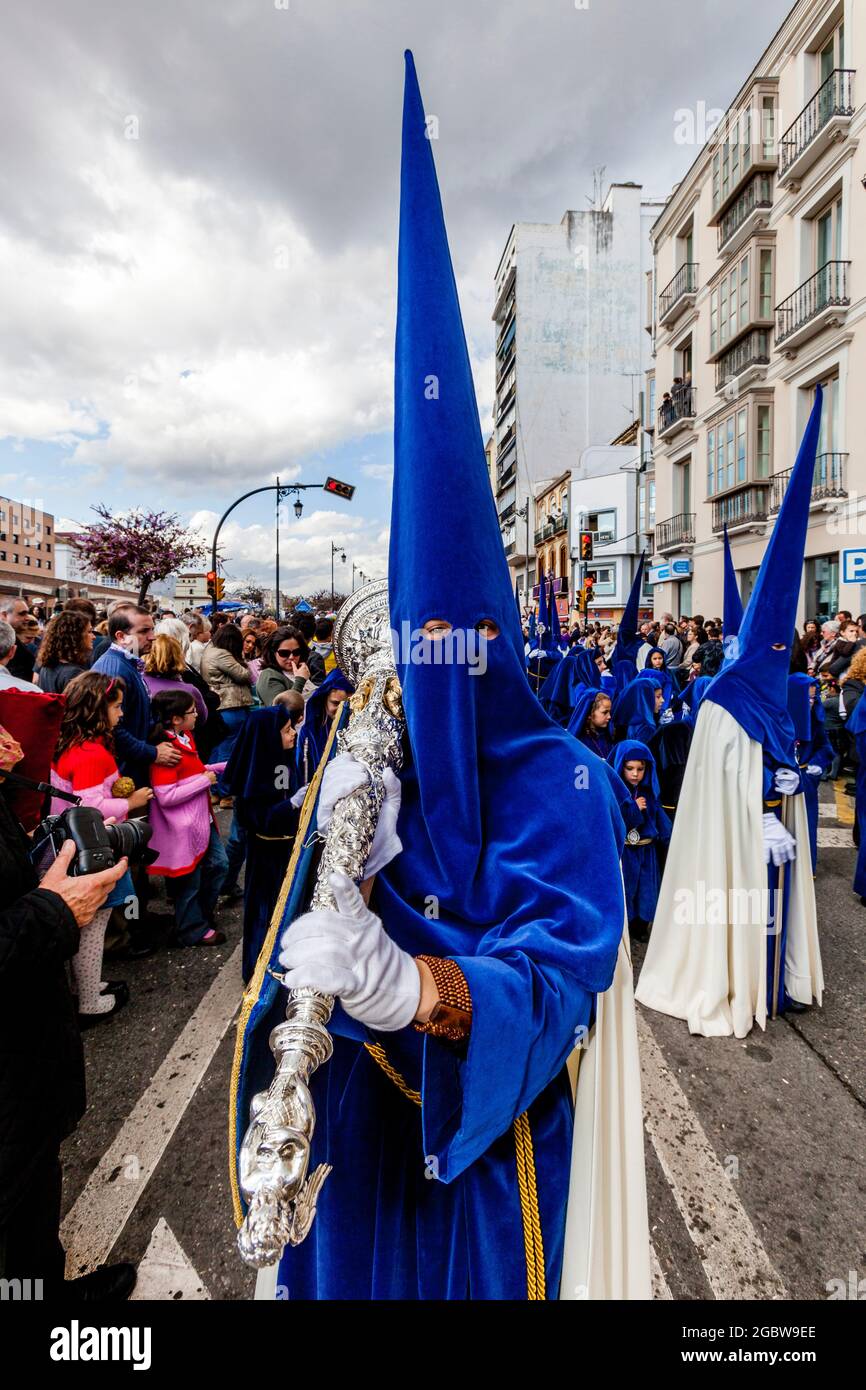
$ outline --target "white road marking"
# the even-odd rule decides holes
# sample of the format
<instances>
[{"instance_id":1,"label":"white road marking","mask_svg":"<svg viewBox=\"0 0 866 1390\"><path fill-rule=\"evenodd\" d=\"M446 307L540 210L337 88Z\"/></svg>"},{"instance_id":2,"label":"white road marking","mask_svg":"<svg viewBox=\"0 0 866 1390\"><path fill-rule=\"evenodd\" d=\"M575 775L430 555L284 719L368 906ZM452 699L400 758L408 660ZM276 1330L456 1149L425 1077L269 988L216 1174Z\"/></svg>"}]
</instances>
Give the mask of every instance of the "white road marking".
<instances>
[{"instance_id":1,"label":"white road marking","mask_svg":"<svg viewBox=\"0 0 866 1390\"><path fill-rule=\"evenodd\" d=\"M242 1000L242 986L240 974L242 949L239 945L223 966L164 1059L147 1088L109 1146L62 1224L61 1238L67 1251L67 1278L89 1272L104 1263L151 1178L213 1058Z\"/></svg>"},{"instance_id":2,"label":"white road marking","mask_svg":"<svg viewBox=\"0 0 866 1390\"><path fill-rule=\"evenodd\" d=\"M838 813L835 804L831 802L821 802L818 807L819 815L819 820L824 819L836 821L838 818Z\"/></svg>"},{"instance_id":3,"label":"white road marking","mask_svg":"<svg viewBox=\"0 0 866 1390\"><path fill-rule=\"evenodd\" d=\"M817 829L817 848L839 848L854 849L851 827L834 828L824 827L819 825Z\"/></svg>"},{"instance_id":4,"label":"white road marking","mask_svg":"<svg viewBox=\"0 0 866 1390\"><path fill-rule=\"evenodd\" d=\"M788 1294L733 1186L687 1099L669 1067L645 1017L639 1011L637 1020L640 1051L645 1125L679 1211L697 1251L716 1299L786 1299Z\"/></svg>"},{"instance_id":5,"label":"white road marking","mask_svg":"<svg viewBox=\"0 0 866 1390\"><path fill-rule=\"evenodd\" d=\"M138 1280L129 1301L206 1301L210 1299L209 1293L165 1220L162 1216L155 1227L146 1252L138 1267Z\"/></svg>"},{"instance_id":6,"label":"white road marking","mask_svg":"<svg viewBox=\"0 0 866 1390\"><path fill-rule=\"evenodd\" d=\"M650 1239L650 1255L652 1290L652 1297L653 1301L662 1300L672 1300L672 1295L661 1267L654 1245Z\"/></svg>"}]
</instances>

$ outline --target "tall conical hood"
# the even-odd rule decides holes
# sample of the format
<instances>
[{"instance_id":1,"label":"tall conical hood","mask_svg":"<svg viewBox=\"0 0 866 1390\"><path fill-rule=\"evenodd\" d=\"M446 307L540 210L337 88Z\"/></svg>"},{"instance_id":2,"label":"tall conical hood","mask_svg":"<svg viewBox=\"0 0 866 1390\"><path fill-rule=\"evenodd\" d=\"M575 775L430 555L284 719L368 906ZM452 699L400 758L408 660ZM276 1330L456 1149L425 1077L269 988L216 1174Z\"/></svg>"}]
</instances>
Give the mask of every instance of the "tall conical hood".
<instances>
[{"instance_id":1,"label":"tall conical hood","mask_svg":"<svg viewBox=\"0 0 866 1390\"><path fill-rule=\"evenodd\" d=\"M616 644L611 657L611 665L615 666L619 661L626 658L634 661L643 641L637 633L639 611L645 561L645 555L642 554L639 563L618 630Z\"/></svg>"},{"instance_id":2,"label":"tall conical hood","mask_svg":"<svg viewBox=\"0 0 866 1390\"><path fill-rule=\"evenodd\" d=\"M403 122L395 397L395 472L392 511L401 523L391 530L389 568L391 625L398 630L405 619L416 629L429 620L446 618L456 628L473 628L481 620L492 619L522 659L523 647L499 523L488 474L474 388L432 152L412 54L407 54Z\"/></svg>"},{"instance_id":3,"label":"tall conical hood","mask_svg":"<svg viewBox=\"0 0 866 1390\"><path fill-rule=\"evenodd\" d=\"M515 936L530 956L542 923L544 938L540 959L591 989L605 989L612 979L622 922L622 893L616 866L622 821L605 776L578 790L574 770L587 754L545 714L527 682L521 633L489 479L430 142L412 56L407 53L403 126L395 410L395 472L391 523L389 597L408 738L399 826L403 849L376 877L375 901L390 934L405 951L457 956L467 977L480 1029L499 973L473 961L481 935ZM580 849L591 837L600 886L587 899ZM499 636L481 637L476 662L468 661L466 640L485 619L497 624ZM419 636L418 630L432 619L452 626L450 636ZM563 817L565 839L549 835L549 805Z\"/></svg>"},{"instance_id":4,"label":"tall conical hood","mask_svg":"<svg viewBox=\"0 0 866 1390\"><path fill-rule=\"evenodd\" d=\"M726 524L723 533L724 555L723 623L726 654L728 654L728 639L735 637L739 632L743 617L743 607L739 591L736 573L734 567Z\"/></svg>"},{"instance_id":5,"label":"tall conical hood","mask_svg":"<svg viewBox=\"0 0 866 1390\"><path fill-rule=\"evenodd\" d=\"M726 665L713 680L705 698L727 709L750 737L763 744L766 752L780 764L793 761L793 728L788 710L787 684L805 548L822 406L822 392L820 386L787 487L739 632L737 660Z\"/></svg>"},{"instance_id":6,"label":"tall conical hood","mask_svg":"<svg viewBox=\"0 0 866 1390\"><path fill-rule=\"evenodd\" d=\"M562 644L562 632L554 588L554 577L552 574L549 579L549 605L551 629L551 642L554 647L561 648Z\"/></svg>"}]
</instances>

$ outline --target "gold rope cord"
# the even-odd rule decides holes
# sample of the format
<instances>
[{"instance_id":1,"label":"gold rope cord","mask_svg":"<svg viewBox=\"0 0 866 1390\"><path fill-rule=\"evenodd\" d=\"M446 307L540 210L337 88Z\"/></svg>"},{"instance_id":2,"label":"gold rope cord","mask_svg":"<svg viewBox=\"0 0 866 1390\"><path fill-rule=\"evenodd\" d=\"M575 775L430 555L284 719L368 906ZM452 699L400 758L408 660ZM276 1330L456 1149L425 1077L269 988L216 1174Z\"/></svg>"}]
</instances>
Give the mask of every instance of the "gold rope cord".
<instances>
[{"instance_id":1,"label":"gold rope cord","mask_svg":"<svg viewBox=\"0 0 866 1390\"><path fill-rule=\"evenodd\" d=\"M334 718L322 758L310 784L302 808L292 853L264 943L259 955L253 975L244 993L237 1028L230 1083L229 1130L229 1171L234 1219L238 1229L242 1225L244 1216L238 1183L236 1153L237 1099L242 1062L245 1031L253 1008L259 996L299 859L305 840L319 788L343 711L342 705Z\"/></svg>"},{"instance_id":2,"label":"gold rope cord","mask_svg":"<svg viewBox=\"0 0 866 1390\"><path fill-rule=\"evenodd\" d=\"M543 1244L538 1203L533 1144L527 1111L515 1118L514 1127L517 1176L523 1222L527 1275L527 1300L532 1301L543 1301L546 1297L546 1285Z\"/></svg>"},{"instance_id":3,"label":"gold rope cord","mask_svg":"<svg viewBox=\"0 0 866 1390\"><path fill-rule=\"evenodd\" d=\"M415 1104L421 1107L422 1101L421 1093L411 1088L403 1077L391 1064L388 1060L383 1047L379 1044L364 1043L366 1050L383 1071L405 1096Z\"/></svg>"}]
</instances>

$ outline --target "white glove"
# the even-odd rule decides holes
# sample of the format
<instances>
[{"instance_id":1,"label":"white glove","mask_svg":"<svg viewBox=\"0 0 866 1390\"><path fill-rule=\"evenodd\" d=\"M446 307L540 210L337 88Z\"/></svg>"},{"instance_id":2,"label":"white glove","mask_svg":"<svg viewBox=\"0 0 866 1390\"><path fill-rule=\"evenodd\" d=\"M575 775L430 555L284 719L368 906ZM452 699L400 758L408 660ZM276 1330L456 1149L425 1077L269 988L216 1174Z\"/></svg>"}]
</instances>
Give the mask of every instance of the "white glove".
<instances>
[{"instance_id":1,"label":"white glove","mask_svg":"<svg viewBox=\"0 0 866 1390\"><path fill-rule=\"evenodd\" d=\"M805 770L808 775L815 777L823 776L824 770L820 765L814 764L808 764Z\"/></svg>"},{"instance_id":2,"label":"white glove","mask_svg":"<svg viewBox=\"0 0 866 1390\"><path fill-rule=\"evenodd\" d=\"M290 799L290 803L293 807L298 808L302 806L305 799L309 784L306 784L297 791Z\"/></svg>"},{"instance_id":3,"label":"white glove","mask_svg":"<svg viewBox=\"0 0 866 1390\"><path fill-rule=\"evenodd\" d=\"M366 907L358 887L343 873L333 873L329 879L336 901L336 910L320 909L301 915L283 934L279 959L286 971L285 984L290 989L305 986L339 997L346 1012L375 1031L396 1031L409 1025L417 1013L421 991L420 973L413 957L398 947L385 931L381 920Z\"/></svg>"},{"instance_id":4,"label":"white glove","mask_svg":"<svg viewBox=\"0 0 866 1390\"><path fill-rule=\"evenodd\" d=\"M782 767L776 770L774 778L774 786L776 791L783 795L792 795L798 793L800 786L800 780L798 774L791 769Z\"/></svg>"},{"instance_id":5,"label":"white glove","mask_svg":"<svg viewBox=\"0 0 866 1390\"><path fill-rule=\"evenodd\" d=\"M382 772L385 795L371 849L364 871L365 878L370 878L402 851L402 844L396 832L396 828L401 802L401 784L392 769L387 768ZM327 829L336 803L367 783L369 776L368 770L349 753L339 755L328 764L323 778L318 807L317 824L319 831L324 833Z\"/></svg>"},{"instance_id":6,"label":"white glove","mask_svg":"<svg viewBox=\"0 0 866 1390\"><path fill-rule=\"evenodd\" d=\"M674 712L669 708L663 711L659 721L661 725L666 725L674 721Z\"/></svg>"},{"instance_id":7,"label":"white glove","mask_svg":"<svg viewBox=\"0 0 866 1390\"><path fill-rule=\"evenodd\" d=\"M763 814L763 831L765 862L779 866L785 863L793 861L796 857L796 841L778 818L771 811Z\"/></svg>"}]
</instances>

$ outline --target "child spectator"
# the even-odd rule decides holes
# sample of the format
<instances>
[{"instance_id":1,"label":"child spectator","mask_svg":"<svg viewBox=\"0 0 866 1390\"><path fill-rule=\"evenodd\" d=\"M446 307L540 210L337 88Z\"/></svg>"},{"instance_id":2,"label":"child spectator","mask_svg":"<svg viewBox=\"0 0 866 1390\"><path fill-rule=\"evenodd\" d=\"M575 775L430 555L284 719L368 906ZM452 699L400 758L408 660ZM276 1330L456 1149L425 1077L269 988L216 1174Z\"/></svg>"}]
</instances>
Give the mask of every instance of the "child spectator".
<instances>
[{"instance_id":1,"label":"child spectator","mask_svg":"<svg viewBox=\"0 0 866 1390\"><path fill-rule=\"evenodd\" d=\"M151 772L154 798L149 811L153 833L149 848L159 856L148 868L149 875L165 877L167 892L175 910L175 940L180 947L222 944L227 938L216 926L213 915L227 869L226 854L211 810L210 791L225 763L204 766L198 755L192 733L198 716L192 692L181 685L174 689L157 692L152 701L153 712L163 735L180 754L180 761L172 767L153 765Z\"/></svg>"},{"instance_id":2,"label":"child spectator","mask_svg":"<svg viewBox=\"0 0 866 1390\"><path fill-rule=\"evenodd\" d=\"M657 903L660 883L658 843L670 841L671 824L660 803L660 792L653 755L645 744L635 740L626 740L616 745L610 759L613 768L625 783L641 817L638 825L628 831L622 857L622 866L630 933L639 941L646 941Z\"/></svg>"},{"instance_id":3,"label":"child spectator","mask_svg":"<svg viewBox=\"0 0 866 1390\"><path fill-rule=\"evenodd\" d=\"M130 812L145 806L153 796L149 786L137 790L130 778L120 778L112 734L122 715L125 686L122 678L86 671L70 681L65 690L66 704L51 772L51 784L78 797L82 804L98 810L106 820L125 821ZM89 925L82 929L80 950L71 962L77 991L80 1027L86 1028L109 1018L128 1000L126 982L101 980L102 954L106 929L112 908L135 900L132 877L127 869ZM69 807L69 802L53 797L50 814L60 814Z\"/></svg>"}]
</instances>

